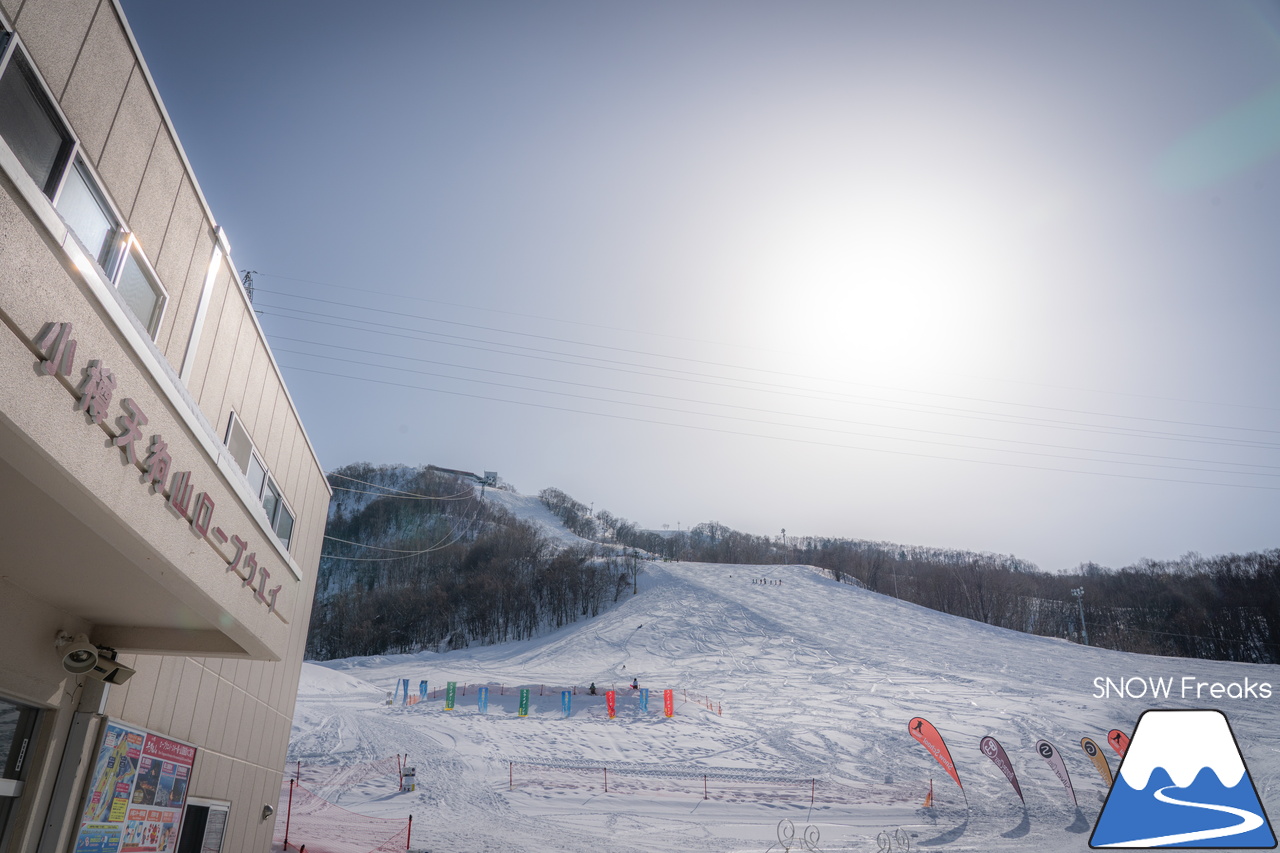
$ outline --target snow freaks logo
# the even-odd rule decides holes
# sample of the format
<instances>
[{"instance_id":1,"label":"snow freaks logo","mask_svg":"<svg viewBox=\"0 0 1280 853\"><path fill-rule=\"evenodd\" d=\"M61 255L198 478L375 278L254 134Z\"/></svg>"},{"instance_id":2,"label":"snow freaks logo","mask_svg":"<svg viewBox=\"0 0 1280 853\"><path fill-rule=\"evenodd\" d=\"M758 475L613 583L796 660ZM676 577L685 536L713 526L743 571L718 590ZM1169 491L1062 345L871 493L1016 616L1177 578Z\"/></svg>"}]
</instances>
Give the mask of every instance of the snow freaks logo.
<instances>
[{"instance_id":1,"label":"snow freaks logo","mask_svg":"<svg viewBox=\"0 0 1280 853\"><path fill-rule=\"evenodd\" d=\"M1141 716L1089 842L1091 848L1184 847L1216 849L1275 849L1275 837L1225 715L1215 710L1148 710Z\"/></svg>"}]
</instances>

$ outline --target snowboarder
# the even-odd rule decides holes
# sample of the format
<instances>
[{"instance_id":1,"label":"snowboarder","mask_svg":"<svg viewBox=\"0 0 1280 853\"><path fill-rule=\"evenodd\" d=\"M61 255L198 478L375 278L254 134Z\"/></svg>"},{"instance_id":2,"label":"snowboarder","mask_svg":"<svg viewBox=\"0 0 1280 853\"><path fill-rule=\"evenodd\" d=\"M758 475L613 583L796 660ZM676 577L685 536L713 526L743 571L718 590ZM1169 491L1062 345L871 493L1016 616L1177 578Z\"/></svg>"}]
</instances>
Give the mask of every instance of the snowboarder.
<instances>
[{"instance_id":1,"label":"snowboarder","mask_svg":"<svg viewBox=\"0 0 1280 853\"><path fill-rule=\"evenodd\" d=\"M630 686L632 690L638 689L638 679L634 677Z\"/></svg>"},{"instance_id":2,"label":"snowboarder","mask_svg":"<svg viewBox=\"0 0 1280 853\"><path fill-rule=\"evenodd\" d=\"M596 685L592 682L589 687L589 695L597 695Z\"/></svg>"}]
</instances>

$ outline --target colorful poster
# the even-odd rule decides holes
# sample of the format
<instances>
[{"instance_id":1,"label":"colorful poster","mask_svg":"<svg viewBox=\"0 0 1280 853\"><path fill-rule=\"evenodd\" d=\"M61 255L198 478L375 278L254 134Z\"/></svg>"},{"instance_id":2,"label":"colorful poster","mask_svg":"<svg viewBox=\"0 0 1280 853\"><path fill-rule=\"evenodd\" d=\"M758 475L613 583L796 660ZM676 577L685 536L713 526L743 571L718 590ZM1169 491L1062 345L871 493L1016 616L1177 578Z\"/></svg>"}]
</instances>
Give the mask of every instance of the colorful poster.
<instances>
[{"instance_id":1,"label":"colorful poster","mask_svg":"<svg viewBox=\"0 0 1280 853\"><path fill-rule=\"evenodd\" d=\"M177 836L196 753L196 747L114 721L108 721L105 727L73 853L170 853L176 848Z\"/></svg>"},{"instance_id":2,"label":"colorful poster","mask_svg":"<svg viewBox=\"0 0 1280 853\"><path fill-rule=\"evenodd\" d=\"M916 717L909 722L908 727L910 735L923 745L954 781L963 789L958 773L945 742L940 734L932 724L922 718Z\"/></svg>"},{"instance_id":3,"label":"colorful poster","mask_svg":"<svg viewBox=\"0 0 1280 853\"><path fill-rule=\"evenodd\" d=\"M478 709L480 714L486 714L488 705L489 693L489 688L487 687L479 687L477 690L477 699Z\"/></svg>"},{"instance_id":4,"label":"colorful poster","mask_svg":"<svg viewBox=\"0 0 1280 853\"><path fill-rule=\"evenodd\" d=\"M1015 772L1003 747L992 736L986 736L980 740L980 749L1001 771L1009 781L1021 800L1025 803Z\"/></svg>"},{"instance_id":5,"label":"colorful poster","mask_svg":"<svg viewBox=\"0 0 1280 853\"><path fill-rule=\"evenodd\" d=\"M647 713L649 709L648 707L649 701L649 688L641 688L639 691L639 708L642 713Z\"/></svg>"},{"instance_id":6,"label":"colorful poster","mask_svg":"<svg viewBox=\"0 0 1280 853\"><path fill-rule=\"evenodd\" d=\"M1081 747L1102 776L1109 788L1113 783L1113 777L1106 758L1096 743L1090 737L1083 737L1081 741Z\"/></svg>"},{"instance_id":7,"label":"colorful poster","mask_svg":"<svg viewBox=\"0 0 1280 853\"><path fill-rule=\"evenodd\" d=\"M663 691L664 705L664 715L669 718L673 716L674 712L674 701L673 690L667 689Z\"/></svg>"},{"instance_id":8,"label":"colorful poster","mask_svg":"<svg viewBox=\"0 0 1280 853\"><path fill-rule=\"evenodd\" d=\"M530 693L529 689L521 689L520 695L518 715L521 717L527 717L529 708L529 697Z\"/></svg>"},{"instance_id":9,"label":"colorful poster","mask_svg":"<svg viewBox=\"0 0 1280 853\"><path fill-rule=\"evenodd\" d=\"M606 705L609 719L614 719L616 715L616 691L610 690L606 692Z\"/></svg>"},{"instance_id":10,"label":"colorful poster","mask_svg":"<svg viewBox=\"0 0 1280 853\"><path fill-rule=\"evenodd\" d=\"M567 690L561 691L562 703L562 710L564 718L569 718L571 714L571 691Z\"/></svg>"},{"instance_id":11,"label":"colorful poster","mask_svg":"<svg viewBox=\"0 0 1280 853\"><path fill-rule=\"evenodd\" d=\"M1048 763L1055 774L1062 783L1073 800L1073 804L1078 805L1074 790L1067 769L1059 751L1051 743L1043 739L1036 743L1035 748Z\"/></svg>"},{"instance_id":12,"label":"colorful poster","mask_svg":"<svg viewBox=\"0 0 1280 853\"><path fill-rule=\"evenodd\" d=\"M455 710L455 704L457 684L454 680L447 682L446 692L445 710Z\"/></svg>"}]
</instances>

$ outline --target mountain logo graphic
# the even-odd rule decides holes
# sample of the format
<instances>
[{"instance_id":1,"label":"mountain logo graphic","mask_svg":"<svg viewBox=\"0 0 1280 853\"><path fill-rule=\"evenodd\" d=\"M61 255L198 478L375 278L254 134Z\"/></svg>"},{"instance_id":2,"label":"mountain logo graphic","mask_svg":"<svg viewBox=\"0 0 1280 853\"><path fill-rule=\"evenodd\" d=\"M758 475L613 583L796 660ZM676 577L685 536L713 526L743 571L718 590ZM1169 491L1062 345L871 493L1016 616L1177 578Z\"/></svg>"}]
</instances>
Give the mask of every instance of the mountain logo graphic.
<instances>
[{"instance_id":1,"label":"mountain logo graphic","mask_svg":"<svg viewBox=\"0 0 1280 853\"><path fill-rule=\"evenodd\" d=\"M1274 849L1278 844L1225 714L1215 710L1148 710L1140 718L1088 844L1093 849L1171 847L1210 849Z\"/></svg>"}]
</instances>

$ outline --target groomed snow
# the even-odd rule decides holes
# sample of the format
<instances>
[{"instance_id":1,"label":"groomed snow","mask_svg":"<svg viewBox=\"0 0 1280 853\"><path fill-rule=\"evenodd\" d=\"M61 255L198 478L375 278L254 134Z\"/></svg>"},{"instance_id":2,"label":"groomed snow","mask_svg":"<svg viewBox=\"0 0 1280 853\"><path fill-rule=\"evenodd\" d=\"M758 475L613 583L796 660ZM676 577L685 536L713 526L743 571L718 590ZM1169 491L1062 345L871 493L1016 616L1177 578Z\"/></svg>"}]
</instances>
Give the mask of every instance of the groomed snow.
<instances>
[{"instance_id":1,"label":"groomed snow","mask_svg":"<svg viewBox=\"0 0 1280 853\"><path fill-rule=\"evenodd\" d=\"M612 611L531 641L454 651L305 664L289 757L307 772L405 754L417 769L418 791L396 794L394 778L341 793L343 807L389 818L414 814L413 849L439 851L752 851L779 850L778 822L789 818L798 834L815 827L819 851L878 850L877 834L904 829L914 847L959 851L1084 851L1106 788L1078 744L1086 734L1102 745L1112 727L1130 733L1145 708L1221 708L1229 718L1265 807L1280 814L1280 733L1275 699L1202 700L1096 697L1095 678L1191 677L1200 682L1269 682L1280 697L1280 667L1159 658L1100 650L957 619L840 583L809 567L650 563L637 596L628 595ZM413 707L383 703L400 677L442 688L446 681L494 684L487 716L478 714L473 687L446 713L441 697ZM946 740L966 787L968 801L906 729L917 714L933 722ZM1004 777L977 747L989 733L1007 749L1026 797L1025 812ZM1043 737L1057 746L1067 763L1081 806L1077 812L1052 769L1032 748ZM603 698L581 695L591 681L620 690L618 719L607 720ZM646 715L626 686L634 676L654 693ZM514 691L524 685L534 692L530 717L517 717ZM559 689L578 685L571 718L561 718ZM662 718L661 689L676 690L676 717ZM933 780L936 809L919 808ZM603 792L603 767L609 770L610 793ZM723 714L696 703L704 696Z\"/></svg>"}]
</instances>

